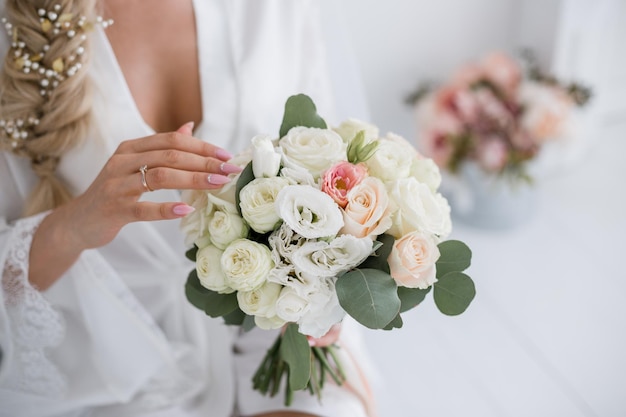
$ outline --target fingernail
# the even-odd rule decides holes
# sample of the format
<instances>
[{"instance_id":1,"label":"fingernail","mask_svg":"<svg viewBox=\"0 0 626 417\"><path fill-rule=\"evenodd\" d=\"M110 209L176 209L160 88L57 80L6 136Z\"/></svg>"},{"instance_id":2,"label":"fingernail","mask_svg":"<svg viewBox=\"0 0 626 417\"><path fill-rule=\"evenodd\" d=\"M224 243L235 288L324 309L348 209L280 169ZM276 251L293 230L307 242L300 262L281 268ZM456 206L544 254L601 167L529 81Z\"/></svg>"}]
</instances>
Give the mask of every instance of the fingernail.
<instances>
[{"instance_id":1,"label":"fingernail","mask_svg":"<svg viewBox=\"0 0 626 417\"><path fill-rule=\"evenodd\" d=\"M217 174L209 174L207 178L209 183L215 185L221 185L230 182L230 180L228 177Z\"/></svg>"},{"instance_id":2,"label":"fingernail","mask_svg":"<svg viewBox=\"0 0 626 417\"><path fill-rule=\"evenodd\" d=\"M241 172L243 169L237 165L231 164L225 162L220 165L220 170L224 173L228 174L237 173Z\"/></svg>"},{"instance_id":3,"label":"fingernail","mask_svg":"<svg viewBox=\"0 0 626 417\"><path fill-rule=\"evenodd\" d=\"M173 207L173 213L180 216L184 216L191 213L196 210L195 209L195 208L186 204L181 204Z\"/></svg>"},{"instance_id":4,"label":"fingernail","mask_svg":"<svg viewBox=\"0 0 626 417\"><path fill-rule=\"evenodd\" d=\"M225 150L221 149L217 149L216 152L216 157L221 160L226 161L232 159L233 155L229 152Z\"/></svg>"},{"instance_id":5,"label":"fingernail","mask_svg":"<svg viewBox=\"0 0 626 417\"><path fill-rule=\"evenodd\" d=\"M311 339L308 339L308 343L310 347L314 347L316 344L315 340Z\"/></svg>"}]
</instances>

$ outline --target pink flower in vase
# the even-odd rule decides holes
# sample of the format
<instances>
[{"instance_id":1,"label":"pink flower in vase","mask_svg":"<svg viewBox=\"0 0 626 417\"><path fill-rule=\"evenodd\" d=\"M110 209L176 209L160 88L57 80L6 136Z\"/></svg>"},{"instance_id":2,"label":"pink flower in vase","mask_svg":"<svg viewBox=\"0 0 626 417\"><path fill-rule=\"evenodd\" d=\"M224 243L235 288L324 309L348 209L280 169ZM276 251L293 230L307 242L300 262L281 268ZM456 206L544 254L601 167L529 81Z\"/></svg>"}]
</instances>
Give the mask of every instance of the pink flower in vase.
<instances>
[{"instance_id":1,"label":"pink flower in vase","mask_svg":"<svg viewBox=\"0 0 626 417\"><path fill-rule=\"evenodd\" d=\"M480 165L488 172L498 172L502 171L508 161L509 152L506 143L501 137L495 136L491 136L480 142L477 151L477 159Z\"/></svg>"},{"instance_id":2,"label":"pink flower in vase","mask_svg":"<svg viewBox=\"0 0 626 417\"><path fill-rule=\"evenodd\" d=\"M322 177L322 183L321 190L327 194L343 209L348 203L347 196L348 192L356 185L360 183L368 174L366 167L360 163L356 165L346 161L341 161L325 171Z\"/></svg>"},{"instance_id":3,"label":"pink flower in vase","mask_svg":"<svg viewBox=\"0 0 626 417\"><path fill-rule=\"evenodd\" d=\"M524 109L521 118L521 125L530 135L536 144L541 144L548 140L558 139L568 135L570 113L574 104L570 97L561 89L555 87L534 82L529 82L524 84L520 90L519 99L523 103Z\"/></svg>"},{"instance_id":4,"label":"pink flower in vase","mask_svg":"<svg viewBox=\"0 0 626 417\"><path fill-rule=\"evenodd\" d=\"M483 78L485 74L483 67L474 63L470 63L463 66L456 71L451 78L449 84L457 88L466 88L479 81Z\"/></svg>"},{"instance_id":5,"label":"pink flower in vase","mask_svg":"<svg viewBox=\"0 0 626 417\"><path fill-rule=\"evenodd\" d=\"M522 78L522 74L518 63L507 55L501 52L492 52L483 59L481 65L484 71L485 77L501 89L510 97L514 96L515 92L520 84Z\"/></svg>"}]
</instances>

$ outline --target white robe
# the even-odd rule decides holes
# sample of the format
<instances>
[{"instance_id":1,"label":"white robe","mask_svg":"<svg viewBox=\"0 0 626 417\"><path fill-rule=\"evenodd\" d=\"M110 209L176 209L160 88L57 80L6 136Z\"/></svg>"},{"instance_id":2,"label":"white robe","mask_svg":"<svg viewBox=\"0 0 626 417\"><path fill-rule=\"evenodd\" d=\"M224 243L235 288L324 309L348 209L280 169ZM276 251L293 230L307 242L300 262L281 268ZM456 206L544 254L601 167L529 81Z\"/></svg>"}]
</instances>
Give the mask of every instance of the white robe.
<instances>
[{"instance_id":1,"label":"white robe","mask_svg":"<svg viewBox=\"0 0 626 417\"><path fill-rule=\"evenodd\" d=\"M259 330L245 336L196 310L186 301L183 289L186 276L194 266L184 258L185 245L177 221L133 223L123 228L113 242L99 249L85 251L74 265L48 291L38 292L27 283L30 240L44 214L20 220L22 205L36 181L28 162L3 151L0 156L0 270L3 278L0 293L0 416L214 416L246 415L281 408L282 398L268 399L251 390L251 376L274 335ZM258 0L195 0L203 118L194 135L236 153L245 147L253 135L261 133L277 134L287 96L304 92L313 98L321 115L332 116L333 107L316 6L310 1ZM92 34L93 58L89 70L96 84L94 103L95 122L90 136L64 156L57 171L75 195L84 192L121 141L153 134L139 113L103 29L99 28ZM328 387L322 406L306 393L297 397L293 408L328 416L362 416L362 404L348 390ZM179 201L179 193L168 189L144 194L143 199L157 201ZM0 55L4 56L8 48L6 36L0 36Z\"/></svg>"}]
</instances>

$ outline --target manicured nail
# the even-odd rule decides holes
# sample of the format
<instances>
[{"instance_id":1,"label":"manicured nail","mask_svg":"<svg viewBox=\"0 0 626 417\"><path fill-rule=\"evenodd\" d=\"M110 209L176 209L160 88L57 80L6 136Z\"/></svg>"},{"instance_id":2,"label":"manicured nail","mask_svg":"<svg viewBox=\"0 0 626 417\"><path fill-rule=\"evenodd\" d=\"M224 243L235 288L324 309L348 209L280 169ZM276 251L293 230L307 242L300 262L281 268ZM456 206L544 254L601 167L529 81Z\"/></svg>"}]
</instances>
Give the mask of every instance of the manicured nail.
<instances>
[{"instance_id":1,"label":"manicured nail","mask_svg":"<svg viewBox=\"0 0 626 417\"><path fill-rule=\"evenodd\" d=\"M217 174L209 174L207 178L209 183L215 185L222 185L227 183L231 181L228 177Z\"/></svg>"},{"instance_id":2,"label":"manicured nail","mask_svg":"<svg viewBox=\"0 0 626 417\"><path fill-rule=\"evenodd\" d=\"M316 344L315 340L311 339L307 339L309 346L312 347L316 346Z\"/></svg>"},{"instance_id":3,"label":"manicured nail","mask_svg":"<svg viewBox=\"0 0 626 417\"><path fill-rule=\"evenodd\" d=\"M195 208L186 204L181 204L173 207L173 213L180 216L185 216L195 211Z\"/></svg>"},{"instance_id":4,"label":"manicured nail","mask_svg":"<svg viewBox=\"0 0 626 417\"><path fill-rule=\"evenodd\" d=\"M216 152L216 157L221 160L226 161L232 159L233 155L227 151L222 149L217 149Z\"/></svg>"},{"instance_id":5,"label":"manicured nail","mask_svg":"<svg viewBox=\"0 0 626 417\"><path fill-rule=\"evenodd\" d=\"M220 169L223 173L227 174L238 173L242 171L243 169L237 165L231 164L225 162L221 164L220 165Z\"/></svg>"}]
</instances>

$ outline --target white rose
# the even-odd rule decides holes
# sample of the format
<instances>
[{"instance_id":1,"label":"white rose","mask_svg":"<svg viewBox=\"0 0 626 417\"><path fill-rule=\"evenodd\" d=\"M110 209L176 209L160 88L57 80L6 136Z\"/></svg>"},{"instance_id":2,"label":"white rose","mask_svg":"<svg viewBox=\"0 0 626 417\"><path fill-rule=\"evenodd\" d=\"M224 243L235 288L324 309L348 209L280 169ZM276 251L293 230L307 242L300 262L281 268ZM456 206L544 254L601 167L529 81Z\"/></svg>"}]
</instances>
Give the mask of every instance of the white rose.
<instances>
[{"instance_id":1,"label":"white rose","mask_svg":"<svg viewBox=\"0 0 626 417\"><path fill-rule=\"evenodd\" d=\"M253 152L252 167L255 178L269 177L273 177L277 175L280 168L281 159L281 155L275 151L274 145L271 137L267 135L258 135L252 138Z\"/></svg>"},{"instance_id":2,"label":"white rose","mask_svg":"<svg viewBox=\"0 0 626 417\"><path fill-rule=\"evenodd\" d=\"M249 291L237 291L237 298L240 309L248 315L268 317L275 316L275 305L282 288L284 288L278 284L270 282L266 282L256 289Z\"/></svg>"},{"instance_id":3,"label":"white rose","mask_svg":"<svg viewBox=\"0 0 626 417\"><path fill-rule=\"evenodd\" d=\"M280 217L275 207L275 201L277 196L282 189L289 184L286 179L279 177L274 177L270 178L259 178L255 179L242 188L240 192L240 206L243 217L250 227L259 233L265 233L273 230L280 221Z\"/></svg>"},{"instance_id":4,"label":"white rose","mask_svg":"<svg viewBox=\"0 0 626 417\"><path fill-rule=\"evenodd\" d=\"M287 322L297 322L308 309L308 302L304 297L300 295L292 287L284 287L275 305L277 316Z\"/></svg>"},{"instance_id":5,"label":"white rose","mask_svg":"<svg viewBox=\"0 0 626 417\"><path fill-rule=\"evenodd\" d=\"M299 331L304 334L317 338L324 336L330 329L334 325L338 323L344 318L346 313L340 305L337 297L333 278L326 278L321 281L316 290L308 295L308 308L302 315L298 322L299 326Z\"/></svg>"},{"instance_id":6,"label":"white rose","mask_svg":"<svg viewBox=\"0 0 626 417\"><path fill-rule=\"evenodd\" d=\"M282 189L278 194L275 205L280 218L286 223L298 234L306 238L312 239L324 237L335 236L343 225L343 220L341 211L337 205L330 196L316 188L304 185L290 185Z\"/></svg>"},{"instance_id":7,"label":"white rose","mask_svg":"<svg viewBox=\"0 0 626 417\"><path fill-rule=\"evenodd\" d=\"M226 209L219 209L214 212L208 225L209 235L212 243L218 248L223 250L233 241L237 239L247 237L249 229L248 226L239 215L232 205L233 212Z\"/></svg>"},{"instance_id":8,"label":"white rose","mask_svg":"<svg viewBox=\"0 0 626 417\"><path fill-rule=\"evenodd\" d=\"M372 252L372 240L368 238L359 238L349 235L342 235L329 243L324 241L310 241L305 243L293 253L292 260L294 267L302 273L319 277L333 277L358 265L364 261Z\"/></svg>"},{"instance_id":9,"label":"white rose","mask_svg":"<svg viewBox=\"0 0 626 417\"><path fill-rule=\"evenodd\" d=\"M442 240L451 232L450 206L445 198L438 193L433 193L427 185L410 176L409 178L397 180L390 185L390 195L397 207L389 233L398 238L412 231L416 230L436 235Z\"/></svg>"},{"instance_id":10,"label":"white rose","mask_svg":"<svg viewBox=\"0 0 626 417\"><path fill-rule=\"evenodd\" d=\"M307 185L317 187L317 184L313 176L309 171L302 167L295 166L293 167L284 167L281 171L280 176L286 178L289 182L290 185Z\"/></svg>"},{"instance_id":11,"label":"white rose","mask_svg":"<svg viewBox=\"0 0 626 417\"><path fill-rule=\"evenodd\" d=\"M196 257L196 271L200 282L202 286L212 291L215 291L219 293L232 293L234 290L227 285L226 277L222 271L220 261L223 251L212 245L208 245L198 250Z\"/></svg>"},{"instance_id":12,"label":"white rose","mask_svg":"<svg viewBox=\"0 0 626 417\"><path fill-rule=\"evenodd\" d=\"M349 234L359 237L374 237L385 232L392 225L390 214L390 200L386 189L383 183L378 178L372 177L367 177L351 189L347 194L347 203L343 211L344 226L341 230L342 234Z\"/></svg>"},{"instance_id":13,"label":"white rose","mask_svg":"<svg viewBox=\"0 0 626 417\"><path fill-rule=\"evenodd\" d=\"M284 157L284 165L289 167L293 164L301 166L307 169L316 179L327 169L339 161L346 160L346 150L347 146L339 135L330 129L310 128L298 126L291 129L284 137L279 140L279 144L282 149Z\"/></svg>"},{"instance_id":14,"label":"white rose","mask_svg":"<svg viewBox=\"0 0 626 417\"><path fill-rule=\"evenodd\" d=\"M391 252L388 258L390 273L399 286L414 288L426 289L436 282L436 268L435 264L441 254L432 236L416 231L407 234L395 241Z\"/></svg>"},{"instance_id":15,"label":"white rose","mask_svg":"<svg viewBox=\"0 0 626 417\"><path fill-rule=\"evenodd\" d=\"M342 122L339 126L332 129L339 134L346 143L350 143L360 131L364 131L365 142L369 142L378 138L379 134L379 130L377 126L370 124L354 118L350 118Z\"/></svg>"},{"instance_id":16,"label":"white rose","mask_svg":"<svg viewBox=\"0 0 626 417\"><path fill-rule=\"evenodd\" d=\"M247 239L238 239L231 243L224 251L221 257L221 267L227 279L226 282L228 286L238 291L251 291L259 287L265 282L270 271L274 266L271 256L271 252L265 245L257 243Z\"/></svg>"},{"instance_id":17,"label":"white rose","mask_svg":"<svg viewBox=\"0 0 626 417\"><path fill-rule=\"evenodd\" d=\"M275 315L270 317L258 316L254 316L256 326L262 329L267 330L278 329L284 326L287 322L279 317Z\"/></svg>"},{"instance_id":18,"label":"white rose","mask_svg":"<svg viewBox=\"0 0 626 417\"><path fill-rule=\"evenodd\" d=\"M435 193L441 184L442 178L439 168L432 159L424 157L413 158L413 161L411 167L410 175L416 178L420 182L425 183Z\"/></svg>"},{"instance_id":19,"label":"white rose","mask_svg":"<svg viewBox=\"0 0 626 417\"><path fill-rule=\"evenodd\" d=\"M185 243L188 247L194 244L199 247L204 247L210 243L210 239L208 235L208 229L209 215L212 213L207 213L207 209L208 199L206 191L194 190L187 190L182 192L182 201L195 208L195 211L182 218L180 224L180 228L185 237Z\"/></svg>"},{"instance_id":20,"label":"white rose","mask_svg":"<svg viewBox=\"0 0 626 417\"><path fill-rule=\"evenodd\" d=\"M409 176L410 170L414 155L414 150L407 151L406 146L393 140L383 138L378 141L378 146L376 151L371 158L364 162L368 168L369 174L378 178L385 182L392 181L401 178L405 178Z\"/></svg>"}]
</instances>

